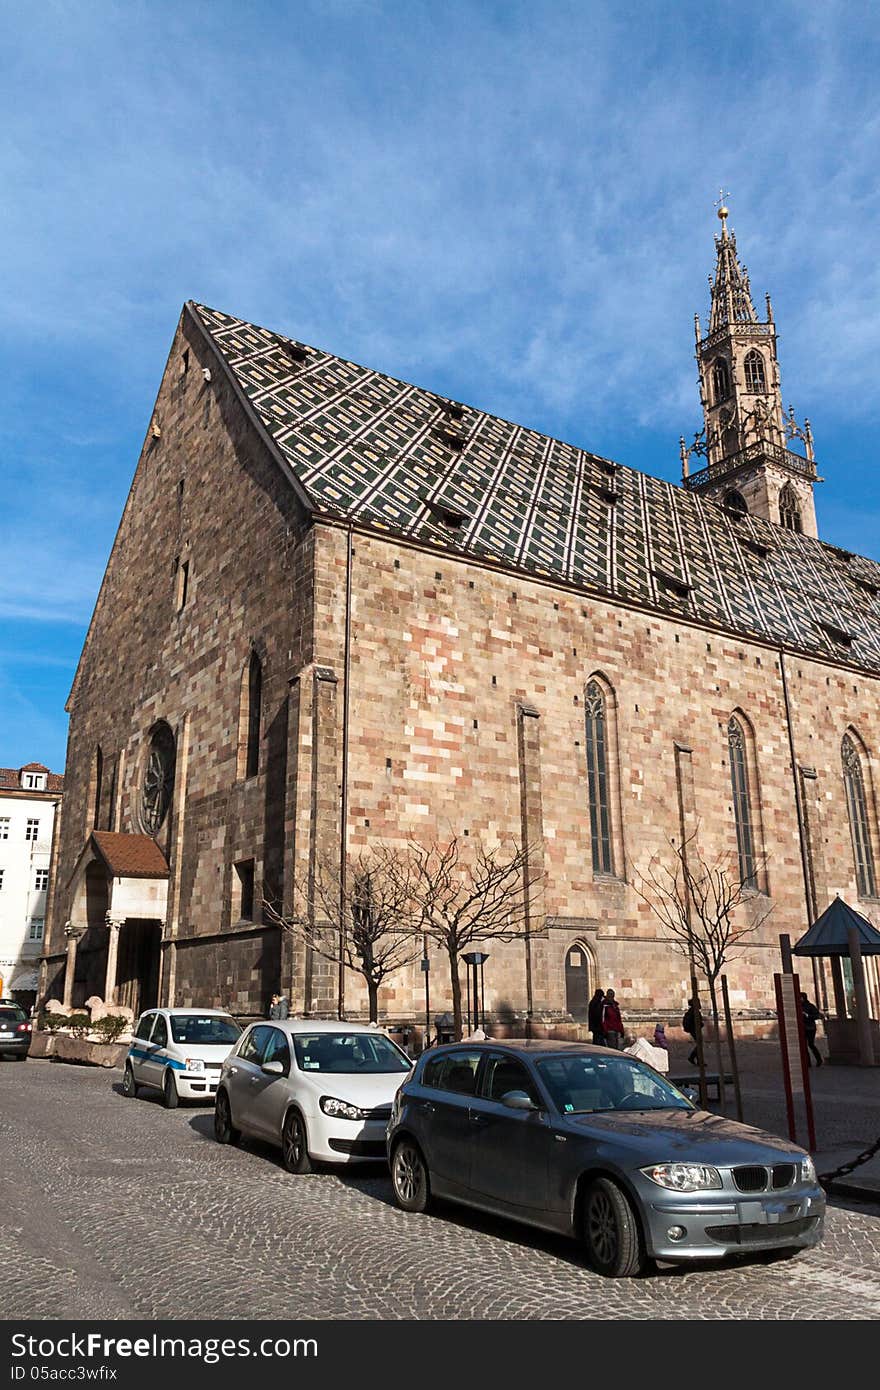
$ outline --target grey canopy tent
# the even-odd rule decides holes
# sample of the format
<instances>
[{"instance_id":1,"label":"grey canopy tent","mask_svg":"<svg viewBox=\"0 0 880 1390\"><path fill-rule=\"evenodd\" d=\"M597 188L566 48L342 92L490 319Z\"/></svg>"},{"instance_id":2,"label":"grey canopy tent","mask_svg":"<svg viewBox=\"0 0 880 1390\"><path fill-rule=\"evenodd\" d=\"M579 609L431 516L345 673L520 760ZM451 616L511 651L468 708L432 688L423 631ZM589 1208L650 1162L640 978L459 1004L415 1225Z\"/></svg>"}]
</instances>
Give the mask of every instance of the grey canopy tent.
<instances>
[{"instance_id":1,"label":"grey canopy tent","mask_svg":"<svg viewBox=\"0 0 880 1390\"><path fill-rule=\"evenodd\" d=\"M856 1061L868 1065L880 1061L880 1034L871 1013L869 993L863 958L867 956L880 956L880 933L869 920L837 896L793 948L792 955L830 958L836 1018L826 1021L830 1061ZM843 971L843 959L850 961L853 991L851 1006L855 1016L848 1017L847 1001Z\"/></svg>"},{"instance_id":2,"label":"grey canopy tent","mask_svg":"<svg viewBox=\"0 0 880 1390\"><path fill-rule=\"evenodd\" d=\"M870 921L852 908L839 895L812 925L793 948L793 954L805 956L849 956L848 927L853 926L858 934L862 955L880 955L880 934Z\"/></svg>"}]
</instances>

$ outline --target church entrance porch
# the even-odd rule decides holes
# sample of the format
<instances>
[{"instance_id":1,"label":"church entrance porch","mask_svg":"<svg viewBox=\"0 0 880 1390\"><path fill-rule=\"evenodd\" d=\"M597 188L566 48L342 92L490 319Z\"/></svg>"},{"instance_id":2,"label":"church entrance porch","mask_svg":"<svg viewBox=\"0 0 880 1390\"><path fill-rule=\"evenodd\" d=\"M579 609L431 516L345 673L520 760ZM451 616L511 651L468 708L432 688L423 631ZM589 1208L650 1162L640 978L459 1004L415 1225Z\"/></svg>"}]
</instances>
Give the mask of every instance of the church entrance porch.
<instances>
[{"instance_id":1,"label":"church entrance porch","mask_svg":"<svg viewBox=\"0 0 880 1390\"><path fill-rule=\"evenodd\" d=\"M74 870L71 919L65 924L66 954L63 1003L80 1008L89 997L97 995L108 1004L123 1004L137 1013L158 1003L162 933L166 910L169 867L161 850L150 836L103 832L92 832Z\"/></svg>"}]
</instances>

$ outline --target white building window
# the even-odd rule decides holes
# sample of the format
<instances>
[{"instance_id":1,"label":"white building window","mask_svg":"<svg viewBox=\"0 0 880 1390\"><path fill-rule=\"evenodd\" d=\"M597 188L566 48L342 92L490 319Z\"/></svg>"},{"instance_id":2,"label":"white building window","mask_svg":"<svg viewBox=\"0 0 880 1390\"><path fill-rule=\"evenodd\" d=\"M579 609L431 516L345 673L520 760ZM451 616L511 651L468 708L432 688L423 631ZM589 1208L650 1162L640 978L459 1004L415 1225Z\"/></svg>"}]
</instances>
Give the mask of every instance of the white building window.
<instances>
[{"instance_id":1,"label":"white building window","mask_svg":"<svg viewBox=\"0 0 880 1390\"><path fill-rule=\"evenodd\" d=\"M48 889L49 877L49 872L48 868L41 868L36 870L35 875L35 891L45 891Z\"/></svg>"},{"instance_id":2,"label":"white building window","mask_svg":"<svg viewBox=\"0 0 880 1390\"><path fill-rule=\"evenodd\" d=\"M8 840L9 836L10 821L10 817L0 817L0 840Z\"/></svg>"},{"instance_id":3,"label":"white building window","mask_svg":"<svg viewBox=\"0 0 880 1390\"><path fill-rule=\"evenodd\" d=\"M32 941L42 941L44 933L44 918L31 918L29 924L28 939Z\"/></svg>"},{"instance_id":4,"label":"white building window","mask_svg":"<svg viewBox=\"0 0 880 1390\"><path fill-rule=\"evenodd\" d=\"M22 774L21 784L24 789L33 790L46 790L46 775L43 773L29 773L27 772Z\"/></svg>"},{"instance_id":5,"label":"white building window","mask_svg":"<svg viewBox=\"0 0 880 1390\"><path fill-rule=\"evenodd\" d=\"M0 890L2 890L3 886L4 869L0 868Z\"/></svg>"},{"instance_id":6,"label":"white building window","mask_svg":"<svg viewBox=\"0 0 880 1390\"><path fill-rule=\"evenodd\" d=\"M38 838L39 824L39 819L28 818L26 825L25 840L32 842L36 842Z\"/></svg>"}]
</instances>

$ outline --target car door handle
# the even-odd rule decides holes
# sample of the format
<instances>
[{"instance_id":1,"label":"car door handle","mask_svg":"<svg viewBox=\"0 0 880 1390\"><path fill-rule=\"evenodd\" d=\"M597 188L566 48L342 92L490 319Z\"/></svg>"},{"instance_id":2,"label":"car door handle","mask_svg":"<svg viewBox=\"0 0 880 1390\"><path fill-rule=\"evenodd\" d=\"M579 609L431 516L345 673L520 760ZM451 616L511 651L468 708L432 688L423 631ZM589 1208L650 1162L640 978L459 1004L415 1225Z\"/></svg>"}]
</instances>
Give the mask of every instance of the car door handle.
<instances>
[{"instance_id":1,"label":"car door handle","mask_svg":"<svg viewBox=\"0 0 880 1390\"><path fill-rule=\"evenodd\" d=\"M229 1075L236 1075L240 1069L235 1066L229 1066L228 1071Z\"/></svg>"},{"instance_id":2,"label":"car door handle","mask_svg":"<svg viewBox=\"0 0 880 1390\"><path fill-rule=\"evenodd\" d=\"M428 1114L432 1114L435 1112L436 1108L435 1104L431 1102L424 1102L422 1106L423 1111Z\"/></svg>"},{"instance_id":3,"label":"car door handle","mask_svg":"<svg viewBox=\"0 0 880 1390\"><path fill-rule=\"evenodd\" d=\"M488 1116L479 1112L470 1111L469 1114L470 1121L474 1124L479 1125L486 1125L489 1120Z\"/></svg>"}]
</instances>

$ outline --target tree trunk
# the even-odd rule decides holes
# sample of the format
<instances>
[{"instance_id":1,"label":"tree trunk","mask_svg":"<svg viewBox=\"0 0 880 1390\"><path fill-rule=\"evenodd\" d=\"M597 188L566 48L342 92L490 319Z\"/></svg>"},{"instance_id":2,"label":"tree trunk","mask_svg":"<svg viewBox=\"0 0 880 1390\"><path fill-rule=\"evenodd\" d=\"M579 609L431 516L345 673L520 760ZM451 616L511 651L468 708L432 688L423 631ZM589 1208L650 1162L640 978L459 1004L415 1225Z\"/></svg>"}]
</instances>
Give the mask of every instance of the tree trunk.
<instances>
[{"instance_id":1,"label":"tree trunk","mask_svg":"<svg viewBox=\"0 0 880 1390\"><path fill-rule=\"evenodd\" d=\"M712 1010L715 1041L716 1064L719 1078L719 1087L718 1092L721 1109L726 1114L726 1099L724 1083L724 1068L721 1044L719 1017L716 990L716 976L710 976L708 980Z\"/></svg>"},{"instance_id":2,"label":"tree trunk","mask_svg":"<svg viewBox=\"0 0 880 1390\"><path fill-rule=\"evenodd\" d=\"M368 989L369 1009L369 1016L370 1022L378 1023L378 983L367 975L366 980Z\"/></svg>"},{"instance_id":3,"label":"tree trunk","mask_svg":"<svg viewBox=\"0 0 880 1390\"><path fill-rule=\"evenodd\" d=\"M457 953L449 951L449 955L453 1009L453 1025L454 1037L456 1041L462 1040L462 1032L461 985L458 970L458 960Z\"/></svg>"}]
</instances>

